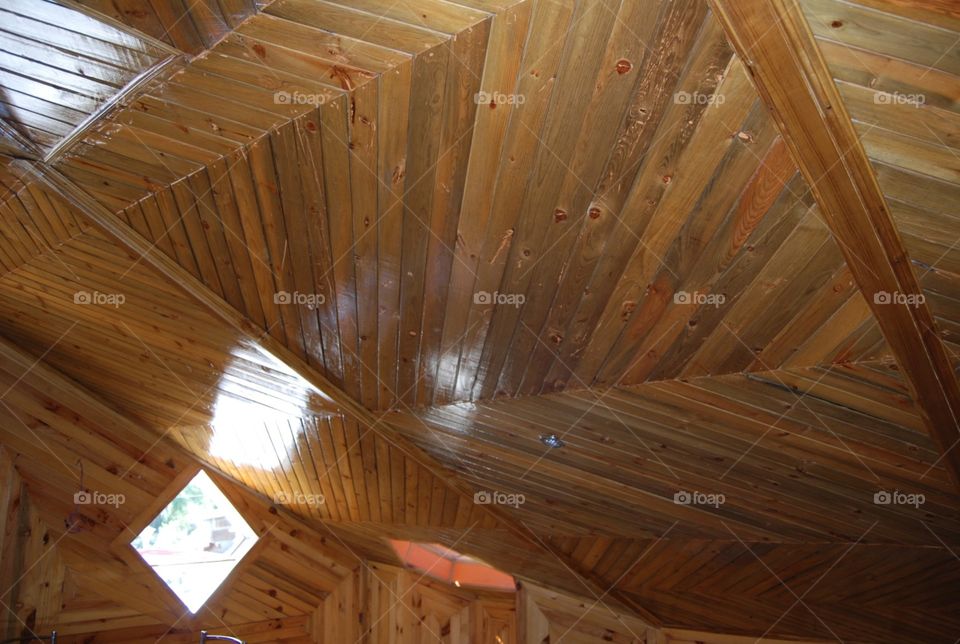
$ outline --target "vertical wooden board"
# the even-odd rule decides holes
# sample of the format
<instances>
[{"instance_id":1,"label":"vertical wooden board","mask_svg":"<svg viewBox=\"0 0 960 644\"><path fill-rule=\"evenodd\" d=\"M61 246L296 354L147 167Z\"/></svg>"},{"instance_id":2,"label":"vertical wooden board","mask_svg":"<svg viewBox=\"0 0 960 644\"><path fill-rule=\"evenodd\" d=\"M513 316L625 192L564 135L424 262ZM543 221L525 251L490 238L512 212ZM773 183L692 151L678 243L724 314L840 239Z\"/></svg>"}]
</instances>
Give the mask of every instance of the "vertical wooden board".
<instances>
[{"instance_id":1,"label":"vertical wooden board","mask_svg":"<svg viewBox=\"0 0 960 644\"><path fill-rule=\"evenodd\" d=\"M220 281L215 262L209 247L205 230L201 223L199 210L200 205L186 178L172 184L169 188L180 213L183 225L199 270L199 276L209 289L223 298L224 293Z\"/></svg>"},{"instance_id":2,"label":"vertical wooden board","mask_svg":"<svg viewBox=\"0 0 960 644\"><path fill-rule=\"evenodd\" d=\"M23 212L24 221L29 221L36 229L39 236L38 243L47 248L56 245L60 240L49 219L28 190L23 190L17 195L12 196L6 203Z\"/></svg>"},{"instance_id":3,"label":"vertical wooden board","mask_svg":"<svg viewBox=\"0 0 960 644\"><path fill-rule=\"evenodd\" d=\"M429 224L434 194L437 160L441 152L442 118L445 107L445 85L447 77L447 68L450 55L447 46L437 46L414 58L411 90L407 169L404 186L404 213L402 234L400 328L398 351L398 388L404 395L400 397L402 403L412 405L416 403L419 351L421 335L427 248L431 232Z\"/></svg>"},{"instance_id":4,"label":"vertical wooden board","mask_svg":"<svg viewBox=\"0 0 960 644\"><path fill-rule=\"evenodd\" d=\"M43 239L33 217L25 209L20 201L15 198L7 201L5 205L9 210L12 216L4 221L11 223L9 229L20 241L21 248L30 256L38 254L48 249L48 245Z\"/></svg>"},{"instance_id":5,"label":"vertical wooden board","mask_svg":"<svg viewBox=\"0 0 960 644\"><path fill-rule=\"evenodd\" d=\"M549 225L555 223L553 208L576 147L577 137L569 135L570 124L581 122L593 94L594 82L605 50L595 43L607 41L616 22L618 2L601 0L598 5L579 5L574 15L575 29L568 39L559 68L556 73L557 81L553 101L541 130L534 135L539 142L528 185L519 202L519 214L515 233L497 291L507 296L524 296L533 299L535 292L527 292L533 269L542 258L540 249ZM473 396L481 398L492 397L497 391L497 382L514 333L528 333L519 322L521 305L495 305L477 373Z\"/></svg>"},{"instance_id":6,"label":"vertical wooden board","mask_svg":"<svg viewBox=\"0 0 960 644\"><path fill-rule=\"evenodd\" d=\"M528 590L522 586L517 594L517 606L518 632L521 642L528 644L543 644L550 641L549 636L549 623Z\"/></svg>"},{"instance_id":7,"label":"vertical wooden board","mask_svg":"<svg viewBox=\"0 0 960 644\"><path fill-rule=\"evenodd\" d=\"M411 85L412 62L404 62L379 76L380 89L379 116L378 166L380 181L379 189L377 230L378 240L378 351L379 363L376 370L380 384L379 409L386 409L396 404L401 396L398 390L398 346L399 340L402 226L404 218L403 188L407 161L407 139Z\"/></svg>"},{"instance_id":8,"label":"vertical wooden board","mask_svg":"<svg viewBox=\"0 0 960 644\"><path fill-rule=\"evenodd\" d=\"M543 333L543 326L550 311L566 295L559 290L561 279L568 274L566 267L578 236L574 233L589 221L593 221L597 212L590 202L599 189L609 155L625 137L624 128L631 123L629 109L635 83L641 78L640 71L645 63L646 44L655 34L660 6L646 3L623 3L620 7L597 72L592 94L580 120L597 126L582 129L570 154L570 159L552 210L543 209L538 212L543 237L535 259L522 262L520 275L514 274L513 280L529 280L524 290L527 294L510 347L504 351L497 390L516 393L528 369L545 372L559 337L554 331ZM685 19L681 24L702 23L702 5L698 3L671 3L670 8L679 7ZM685 29L671 38L683 48ZM527 392L540 390L540 382L527 384Z\"/></svg>"},{"instance_id":9,"label":"vertical wooden board","mask_svg":"<svg viewBox=\"0 0 960 644\"><path fill-rule=\"evenodd\" d=\"M341 468L342 463L339 459L333 439L331 426L333 421L326 419L316 419L316 430L320 451L314 451L315 457L322 454L322 460L317 463L321 479L328 482L332 490L331 498L336 505L342 521L354 520L356 514L352 512L349 495L349 490L345 490Z\"/></svg>"},{"instance_id":10,"label":"vertical wooden board","mask_svg":"<svg viewBox=\"0 0 960 644\"><path fill-rule=\"evenodd\" d=\"M675 89L704 97L713 94L719 77L732 55L720 28L712 21L703 22L702 8L695 3L671 3L663 6L649 50L640 59L637 81L621 129L612 145L600 178L586 212L563 211L568 226L573 215L580 223L547 319L540 327L534 327L540 337L524 377L522 391L526 393L552 388L558 376L555 364L565 365L572 362L594 317L599 316L598 306L612 287L609 275L619 269L606 267L617 261L622 247L643 225L642 211L624 211L623 207L635 179L658 162L658 154L669 143L679 148L688 140L705 107L698 105L677 105ZM604 271L598 284L590 284L596 271Z\"/></svg>"},{"instance_id":11,"label":"vertical wooden board","mask_svg":"<svg viewBox=\"0 0 960 644\"><path fill-rule=\"evenodd\" d=\"M803 192L804 180L797 174L787 185L771 208L763 217L747 242L754 250L740 257L711 284L711 291L724 294L725 300L723 307L702 308L693 319L695 323L691 329L689 323L681 338L662 355L649 379L662 380L676 378L705 340L748 289L762 269L779 251L784 242L813 206L813 197L808 193L798 202L793 194Z\"/></svg>"},{"instance_id":12,"label":"vertical wooden board","mask_svg":"<svg viewBox=\"0 0 960 644\"><path fill-rule=\"evenodd\" d=\"M440 345L443 356L438 362L434 388L434 402L442 404L452 400L462 336L468 329L466 321L473 295L473 286L494 193L494 186L512 110L500 109L479 109L475 116L473 139L477 143L471 146L457 235L443 318L443 331ZM516 82L529 27L534 2L522 2L513 5L493 18L480 90L489 95L509 95Z\"/></svg>"},{"instance_id":13,"label":"vertical wooden board","mask_svg":"<svg viewBox=\"0 0 960 644\"><path fill-rule=\"evenodd\" d=\"M501 166L493 184L487 187L493 194L490 218L486 225L473 283L471 289L466 326L450 347L461 347L453 399L469 398L478 379L478 368L493 311L492 301L480 294L497 292L505 263L514 240L517 222L517 206L522 202L539 142L535 134L541 128L553 98L555 81L565 44L574 22L574 2L549 2L536 4L515 85L508 90L509 94L525 97L522 103L498 107L510 111L510 121L500 159Z\"/></svg>"},{"instance_id":14,"label":"vertical wooden board","mask_svg":"<svg viewBox=\"0 0 960 644\"><path fill-rule=\"evenodd\" d=\"M229 29L218 5L218 0L194 0L190 6L190 16L193 20L202 41L206 48L212 48L217 42Z\"/></svg>"},{"instance_id":15,"label":"vertical wooden board","mask_svg":"<svg viewBox=\"0 0 960 644\"><path fill-rule=\"evenodd\" d=\"M434 491L434 478L426 468L417 463L418 478L417 495L417 525L422 526L429 526L431 518L433 493Z\"/></svg>"},{"instance_id":16,"label":"vertical wooden board","mask_svg":"<svg viewBox=\"0 0 960 644\"><path fill-rule=\"evenodd\" d=\"M19 578L23 575L22 532L25 525L27 508L23 505L26 499L19 475L15 469L13 457L9 447L0 446L0 482L4 483L0 489L0 556L0 582L5 590L5 602L9 605L16 605L19 600ZM5 628L0 632L5 637L17 637L19 624L13 619L5 618L2 622Z\"/></svg>"},{"instance_id":17,"label":"vertical wooden board","mask_svg":"<svg viewBox=\"0 0 960 644\"><path fill-rule=\"evenodd\" d=\"M401 525L407 522L407 513L405 501L406 497L405 487L406 475L405 455L400 450L392 446L389 449L391 480L390 486L392 501L392 516L395 524Z\"/></svg>"},{"instance_id":18,"label":"vertical wooden board","mask_svg":"<svg viewBox=\"0 0 960 644\"><path fill-rule=\"evenodd\" d=\"M660 266L652 278L653 286L622 331L614 350L597 375L596 382L603 384L613 382L633 383L642 380L656 364L663 352L682 332L690 318L697 310L714 304L701 305L674 302L675 295L683 291L707 295L711 290L705 280L723 270L746 240L742 237L734 241L733 236L752 231L768 208L768 200L774 200L795 168L785 148L778 146L764 159L776 134L775 127L762 108L757 106L740 129L749 133L749 142L737 139L717 166L715 178L708 182L676 238L662 257ZM759 211L751 210L756 183L750 185L751 177L763 184L759 189L764 195ZM733 210L738 201L745 211ZM725 263L709 265L719 257ZM782 179L772 172L788 175Z\"/></svg>"},{"instance_id":19,"label":"vertical wooden board","mask_svg":"<svg viewBox=\"0 0 960 644\"><path fill-rule=\"evenodd\" d=\"M377 346L378 348L378 330L377 225L379 192L378 157L378 83L369 82L353 90L350 95L349 136L350 174L353 220L353 255L355 259L357 322L359 337L359 350L361 389L360 401L369 408L376 408L379 397Z\"/></svg>"},{"instance_id":20,"label":"vertical wooden board","mask_svg":"<svg viewBox=\"0 0 960 644\"><path fill-rule=\"evenodd\" d=\"M358 574L354 573L347 578L324 602L324 620L325 636L322 641L362 641L370 641L361 632L361 626L358 619L364 612L365 606L361 604L363 596L357 581Z\"/></svg>"},{"instance_id":21,"label":"vertical wooden board","mask_svg":"<svg viewBox=\"0 0 960 644\"><path fill-rule=\"evenodd\" d=\"M128 223L137 233L146 239L151 239L150 230L139 203L135 203L126 209L125 214Z\"/></svg>"},{"instance_id":22,"label":"vertical wooden board","mask_svg":"<svg viewBox=\"0 0 960 644\"><path fill-rule=\"evenodd\" d=\"M148 0L163 27L163 34L161 38L182 50L194 54L198 53L204 49L204 44L190 16L190 10L184 3L188 0Z\"/></svg>"},{"instance_id":23,"label":"vertical wooden board","mask_svg":"<svg viewBox=\"0 0 960 644\"><path fill-rule=\"evenodd\" d=\"M314 484L304 463L309 457L309 451L302 450L305 446L300 440L299 432L292 433L289 420L280 419L271 423L269 429L270 433L275 436L274 441L275 448L281 461L290 465L286 468L287 476L302 495L293 499L305 499L312 498L321 493L319 486ZM315 517L326 514L319 511L319 504L307 502L306 507L306 513Z\"/></svg>"},{"instance_id":24,"label":"vertical wooden board","mask_svg":"<svg viewBox=\"0 0 960 644\"><path fill-rule=\"evenodd\" d=\"M391 465L390 444L382 438L375 435L375 458L374 473L377 479L377 485L378 493L377 497L381 522L388 524L398 523L393 513L393 504L394 492L392 488L394 479L391 475Z\"/></svg>"},{"instance_id":25,"label":"vertical wooden board","mask_svg":"<svg viewBox=\"0 0 960 644\"><path fill-rule=\"evenodd\" d=\"M203 279L199 267L194 257L189 238L183 224L183 214L180 213L171 188L168 187L155 193L157 207L163 229L161 233L169 237L175 254L174 258L183 268L198 278Z\"/></svg>"},{"instance_id":26,"label":"vertical wooden board","mask_svg":"<svg viewBox=\"0 0 960 644\"><path fill-rule=\"evenodd\" d=\"M208 178L215 216L221 224L224 237L229 253L226 259L235 275L242 298L242 306L238 307L255 324L261 328L267 328L258 292L253 263L258 260L247 246L245 241L242 224L231 184L229 170L226 159L220 159L207 168Z\"/></svg>"},{"instance_id":27,"label":"vertical wooden board","mask_svg":"<svg viewBox=\"0 0 960 644\"><path fill-rule=\"evenodd\" d=\"M51 204L65 227L71 235L76 235L90 227L90 220L76 208L66 202L60 195L50 192L46 192Z\"/></svg>"},{"instance_id":28,"label":"vertical wooden board","mask_svg":"<svg viewBox=\"0 0 960 644\"><path fill-rule=\"evenodd\" d=\"M415 400L419 405L432 403L436 374L443 357L441 342L447 292L455 250L468 161L473 140L477 103L490 28L490 21L484 21L452 37L450 53L455 63L448 66L444 103L447 107L444 114L440 147L441 153L437 163L426 263L422 325Z\"/></svg>"},{"instance_id":29,"label":"vertical wooden board","mask_svg":"<svg viewBox=\"0 0 960 644\"><path fill-rule=\"evenodd\" d=\"M311 282L313 291L322 296L323 300L319 305L316 312L320 329L323 363L326 376L342 387L343 373L340 355L336 292L333 275L329 229L325 201L323 180L324 176L320 127L320 114L315 111L306 114L295 122L296 152L304 204L304 217L306 221L306 241L310 258Z\"/></svg>"},{"instance_id":30,"label":"vertical wooden board","mask_svg":"<svg viewBox=\"0 0 960 644\"><path fill-rule=\"evenodd\" d=\"M215 203L207 170L192 174L188 179L193 194L197 196L198 209L197 214L208 243L222 290L224 298L239 311L244 311L244 302L236 272L225 235L223 225Z\"/></svg>"},{"instance_id":31,"label":"vertical wooden board","mask_svg":"<svg viewBox=\"0 0 960 644\"><path fill-rule=\"evenodd\" d=\"M745 349L737 356L732 355L725 361L716 367L717 372L728 373L744 371L752 363L759 347L765 347L773 338L775 333L804 311L803 303L827 283L834 272L844 265L842 254L836 244L828 242L811 254L811 260L804 265L797 277L788 283L782 288L773 290L780 297L767 301L767 306L764 316L755 315L751 323L743 328L737 335L737 340ZM796 273L790 272L783 276L784 281Z\"/></svg>"},{"instance_id":32,"label":"vertical wooden board","mask_svg":"<svg viewBox=\"0 0 960 644\"><path fill-rule=\"evenodd\" d=\"M5 256L8 266L8 270L12 270L21 264L27 261L28 258L24 256L23 251L7 225L0 228L0 251ZM7 221L16 219L11 208L6 204L1 204L0 211Z\"/></svg>"},{"instance_id":33,"label":"vertical wooden board","mask_svg":"<svg viewBox=\"0 0 960 644\"><path fill-rule=\"evenodd\" d=\"M615 278L623 272L637 241L644 232L660 201L669 189L683 151L693 139L704 116L710 109L708 101L681 102L675 97L681 93L692 96L719 96L718 86L730 61L731 53L719 25L708 19L694 48L690 63L676 86L678 93L673 94L674 86L662 87L659 74L647 75L641 80L640 102L636 106L640 116L636 122L639 129L627 143L627 151L613 151L611 171L625 164L636 165L636 172L622 172L612 177L609 173L601 182L601 195L594 201L600 215L592 222L587 221L581 237L583 258L568 270L572 293L583 294L574 305L557 351L557 356L544 379L544 390L563 388L571 375L572 367L582 356L616 284ZM669 42L670 31L665 24L663 36ZM625 302L621 315L635 303ZM672 59L669 46L661 55ZM648 119L642 115L652 111L658 114ZM641 98L649 93L653 102ZM649 122L654 130L646 129Z\"/></svg>"},{"instance_id":34,"label":"vertical wooden board","mask_svg":"<svg viewBox=\"0 0 960 644\"><path fill-rule=\"evenodd\" d=\"M345 521L345 515L341 514L341 500L335 492L331 477L326 468L326 459L319 435L322 419L310 418L301 420L302 439L305 443L304 448L307 460L305 464L308 474L314 482L315 486L322 492L324 498L323 509L326 515L333 521Z\"/></svg>"},{"instance_id":35,"label":"vertical wooden board","mask_svg":"<svg viewBox=\"0 0 960 644\"><path fill-rule=\"evenodd\" d=\"M807 366L817 364L826 364L845 359L850 348L850 344L858 339L865 326L876 325L875 320L865 299L860 293L850 298L819 328L786 359L783 365L786 368Z\"/></svg>"},{"instance_id":36,"label":"vertical wooden board","mask_svg":"<svg viewBox=\"0 0 960 644\"><path fill-rule=\"evenodd\" d=\"M296 125L290 124L271 133L271 138L280 196L287 253L286 260L290 268L294 289L298 296L289 306L291 314L297 316L303 342L303 354L308 364L323 365L322 345L317 310L326 303L319 303L319 297L326 297L314 287L305 204L297 162L296 138Z\"/></svg>"},{"instance_id":37,"label":"vertical wooden board","mask_svg":"<svg viewBox=\"0 0 960 644\"><path fill-rule=\"evenodd\" d=\"M273 264L261 222L261 217L246 151L227 156L227 171L233 191L234 200L242 230L243 244L248 250L256 286L256 290L264 320L265 330L276 339L280 340L284 338L280 315L272 295L277 291L274 277Z\"/></svg>"},{"instance_id":38,"label":"vertical wooden board","mask_svg":"<svg viewBox=\"0 0 960 644\"><path fill-rule=\"evenodd\" d=\"M429 502L430 509L429 522L430 526L439 526L443 525L445 492L447 491L445 483L436 477L432 477L432 495Z\"/></svg>"},{"instance_id":39,"label":"vertical wooden board","mask_svg":"<svg viewBox=\"0 0 960 644\"><path fill-rule=\"evenodd\" d=\"M710 373L715 369L722 369L723 365L739 354L742 361L753 347L744 344L741 338L746 332L748 325L756 319L764 308L770 306L781 306L780 298L784 297L783 286L789 276L803 275L802 271L809 269L821 272L812 261L820 254L828 260L837 253L837 248L830 238L829 232L821 222L808 217L796 229L780 250L753 282L750 287L728 312L722 325L711 333L691 359L681 374ZM769 285L780 285L779 289Z\"/></svg>"},{"instance_id":40,"label":"vertical wooden board","mask_svg":"<svg viewBox=\"0 0 960 644\"><path fill-rule=\"evenodd\" d=\"M26 185L26 191L32 198L37 207L41 211L48 222L49 227L52 232L53 238L62 240L71 234L54 207L50 197L41 187L38 183L33 182ZM19 193L21 200L25 199L25 194Z\"/></svg>"},{"instance_id":41,"label":"vertical wooden board","mask_svg":"<svg viewBox=\"0 0 960 644\"><path fill-rule=\"evenodd\" d=\"M267 294L261 292L261 299L265 294L272 300L281 322L278 338L283 338L287 347L302 360L305 355L299 317L294 303L282 294L291 295L296 291L289 246L290 241L285 228L274 160L272 137L268 136L258 140L251 145L248 152L261 224L271 261L270 265L274 278L275 290Z\"/></svg>"},{"instance_id":42,"label":"vertical wooden board","mask_svg":"<svg viewBox=\"0 0 960 644\"><path fill-rule=\"evenodd\" d=\"M734 59L716 92L723 93L726 100L706 110L688 147L684 149L662 198L658 203L627 265L605 305L603 313L573 373L582 382L591 382L618 336L620 330L629 317L624 318L624 308L627 303L640 300L663 256L693 208L705 182L712 176L716 164L723 157L733 138L729 123L741 124L755 101L745 70L738 60ZM640 192L648 188L647 182L664 184L659 176L638 177ZM642 198L639 191L632 191L624 210L632 207L631 198Z\"/></svg>"},{"instance_id":43,"label":"vertical wooden board","mask_svg":"<svg viewBox=\"0 0 960 644\"><path fill-rule=\"evenodd\" d=\"M357 498L357 505L362 521L370 521L373 513L371 506L374 499L372 490L367 487L367 471L364 465L364 451L365 443L364 439L370 430L362 426L353 419L343 419L344 437L346 444L346 455L349 461L354 493Z\"/></svg>"},{"instance_id":44,"label":"vertical wooden board","mask_svg":"<svg viewBox=\"0 0 960 644\"><path fill-rule=\"evenodd\" d=\"M389 495L389 488L381 490L380 485L381 480L377 473L378 456L377 443L379 439L376 433L369 428L361 427L358 422L357 426L361 434L358 439L359 443L358 448L361 458L370 521L382 522L381 510L385 497ZM386 482L389 482L389 472L386 472L387 476Z\"/></svg>"},{"instance_id":45,"label":"vertical wooden board","mask_svg":"<svg viewBox=\"0 0 960 644\"><path fill-rule=\"evenodd\" d=\"M354 399L360 399L360 383L362 366L359 359L359 336L357 324L357 313L358 309L353 242L353 211L350 190L350 155L348 147L348 122L351 106L348 98L344 97L320 106L321 124L322 154L324 174L324 194L326 198L326 211L330 234L332 268L340 342L340 356L343 369L343 388Z\"/></svg>"},{"instance_id":46,"label":"vertical wooden board","mask_svg":"<svg viewBox=\"0 0 960 644\"><path fill-rule=\"evenodd\" d=\"M411 458L405 457L405 482L404 486L405 496L405 523L408 525L418 525L419 476L417 463Z\"/></svg>"},{"instance_id":47,"label":"vertical wooden board","mask_svg":"<svg viewBox=\"0 0 960 644\"><path fill-rule=\"evenodd\" d=\"M222 14L227 22L232 28L236 28L243 22L246 17L255 13L258 9L255 0L218 0Z\"/></svg>"},{"instance_id":48,"label":"vertical wooden board","mask_svg":"<svg viewBox=\"0 0 960 644\"><path fill-rule=\"evenodd\" d=\"M347 454L347 445L343 427L344 421L342 417L329 417L321 427L321 441L323 445L325 458L325 475L329 477L333 483L335 491L341 495L345 513L351 521L360 521L360 513L357 503L357 496L353 486L353 476Z\"/></svg>"}]
</instances>

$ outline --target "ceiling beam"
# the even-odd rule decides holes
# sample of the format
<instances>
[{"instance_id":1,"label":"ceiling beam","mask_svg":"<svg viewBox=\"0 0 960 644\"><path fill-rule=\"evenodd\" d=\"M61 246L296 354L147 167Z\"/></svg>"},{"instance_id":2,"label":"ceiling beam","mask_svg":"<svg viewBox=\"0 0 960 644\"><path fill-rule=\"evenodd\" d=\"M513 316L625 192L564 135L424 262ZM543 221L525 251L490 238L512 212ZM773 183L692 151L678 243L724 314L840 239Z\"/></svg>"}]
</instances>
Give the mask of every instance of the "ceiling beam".
<instances>
[{"instance_id":1,"label":"ceiling beam","mask_svg":"<svg viewBox=\"0 0 960 644\"><path fill-rule=\"evenodd\" d=\"M960 488L960 430L960 388L930 311L922 297L910 299L911 305L884 302L892 298L878 294L922 295L921 288L867 155L861 144L831 74L796 0L707 0L723 26L734 49L747 66L760 95L771 112L786 143L812 191L824 219L840 247L854 277L910 385L930 435L941 452L941 460L956 485Z\"/></svg>"},{"instance_id":2,"label":"ceiling beam","mask_svg":"<svg viewBox=\"0 0 960 644\"><path fill-rule=\"evenodd\" d=\"M312 386L327 404L315 411L334 411L352 418L413 459L463 497L472 500L476 490L453 470L444 465L422 448L358 402L328 378L312 367L208 288L196 277L160 250L60 172L43 163L22 161L25 167L45 184L80 209L94 225L130 252L141 258L173 284L179 287L207 310L229 326L266 355L283 363ZM661 621L652 612L638 605L634 599L614 588L603 587L590 571L581 569L572 561L560 559L597 597L606 597L620 606L630 610L653 626L661 626ZM557 556L544 547L540 539L518 520L496 505L480 504L480 508L521 540L533 544L547 556Z\"/></svg>"}]
</instances>

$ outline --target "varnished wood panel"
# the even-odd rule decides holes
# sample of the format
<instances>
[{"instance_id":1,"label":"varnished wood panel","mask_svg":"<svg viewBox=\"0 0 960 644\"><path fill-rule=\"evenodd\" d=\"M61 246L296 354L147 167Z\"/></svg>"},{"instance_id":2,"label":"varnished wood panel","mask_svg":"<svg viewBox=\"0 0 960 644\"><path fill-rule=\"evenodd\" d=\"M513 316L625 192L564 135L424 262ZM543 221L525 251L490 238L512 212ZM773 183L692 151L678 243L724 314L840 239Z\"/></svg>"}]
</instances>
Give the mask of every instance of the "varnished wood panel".
<instances>
[{"instance_id":1,"label":"varnished wood panel","mask_svg":"<svg viewBox=\"0 0 960 644\"><path fill-rule=\"evenodd\" d=\"M0 443L12 450L40 519L57 537L76 476L57 461L89 460L91 482L124 490L132 507L97 515L89 534L65 538L61 623L70 637L92 641L191 640L200 621L163 633L181 609L148 573L104 554L102 545L162 494L184 457L228 475L231 497L267 536L251 562L210 603L210 611L252 641L358 641L434 641L489 641L496 616L460 595L428 592L394 569L355 574L373 561L398 564L384 537L443 543L517 575L524 584L547 587L535 612L516 614L518 637L576 642L644 640L640 620L668 627L645 632L647 642L734 641L747 636L952 642L955 576L947 548L958 544L957 498L880 327L796 162L750 82L751 56L738 57L705 2L456 0L362 1L277 0L258 8L245 0L154 2L83 0L119 29L136 28L158 53L172 46L190 54L97 120L53 169L38 167L60 196L28 176L29 152L16 135L0 144L0 327L12 340L102 396L136 423L138 441L165 440L128 478L112 471L137 453L123 436L133 425L78 411L76 394L29 379L0 398ZM954 15L939 2L809 0L802 3L887 203L947 351L958 348L957 93ZM94 58L106 42L119 54L52 98L30 90L15 70L0 77L43 127L55 130L80 113L82 90L117 81L149 53L102 30L82 35L43 16L44 3L17 3L46 25L29 45L49 55L50 69ZM126 295L122 306L78 306L71 297L77 289ZM672 496L683 490L725 494L719 507L676 504ZM472 498L481 491L524 494L524 503L492 508ZM882 490L924 494L920 507L872 502ZM795 601L744 544L799 593L809 589L814 616ZM550 451L538 439L551 432L567 444ZM15 50L29 37L3 25ZM4 390L19 373L3 368ZM909 611L926 621L911 632Z\"/></svg>"}]
</instances>

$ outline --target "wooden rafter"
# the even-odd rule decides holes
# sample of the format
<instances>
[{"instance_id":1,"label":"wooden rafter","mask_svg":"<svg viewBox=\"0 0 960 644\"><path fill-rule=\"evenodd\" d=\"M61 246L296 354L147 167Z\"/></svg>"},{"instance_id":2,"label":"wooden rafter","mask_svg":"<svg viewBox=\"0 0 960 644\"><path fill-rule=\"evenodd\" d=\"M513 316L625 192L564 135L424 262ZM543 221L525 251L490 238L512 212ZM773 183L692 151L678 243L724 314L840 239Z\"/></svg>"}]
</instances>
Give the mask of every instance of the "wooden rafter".
<instances>
[{"instance_id":1,"label":"wooden rafter","mask_svg":"<svg viewBox=\"0 0 960 644\"><path fill-rule=\"evenodd\" d=\"M956 484L960 486L960 390L948 354L936 330L932 314L922 298L906 298L907 304L896 304L895 295L918 296L923 293L872 168L828 68L796 0L709 0L738 55L745 61L761 97L767 105L813 193L825 221L843 251L846 260L920 406L928 431L942 453L942 461Z\"/></svg>"},{"instance_id":2,"label":"wooden rafter","mask_svg":"<svg viewBox=\"0 0 960 644\"><path fill-rule=\"evenodd\" d=\"M281 343L257 327L247 318L206 287L203 283L118 218L105 207L60 172L43 163L23 161L24 166L48 186L76 206L100 229L124 248L140 257L172 283L182 289L201 305L240 334L266 355L282 362L311 385L326 404L314 411L336 411L354 419L419 463L463 497L472 498L475 491L469 483L361 404L323 375L307 364ZM480 505L482 509L522 541L531 543L550 557L556 557L601 601L606 599L633 612L654 627L663 623L650 611L639 605L634 599L614 588L604 587L590 571L581 569L568 557L551 551L519 521L494 505Z\"/></svg>"}]
</instances>

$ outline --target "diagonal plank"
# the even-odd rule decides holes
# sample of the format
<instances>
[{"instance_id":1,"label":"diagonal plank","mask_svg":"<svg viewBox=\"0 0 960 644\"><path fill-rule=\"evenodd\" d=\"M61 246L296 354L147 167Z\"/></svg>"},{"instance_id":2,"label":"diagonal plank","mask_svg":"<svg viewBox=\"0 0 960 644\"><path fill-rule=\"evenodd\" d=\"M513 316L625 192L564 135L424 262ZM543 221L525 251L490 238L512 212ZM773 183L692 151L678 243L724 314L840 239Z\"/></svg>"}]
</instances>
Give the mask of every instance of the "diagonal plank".
<instances>
[{"instance_id":1,"label":"diagonal plank","mask_svg":"<svg viewBox=\"0 0 960 644\"><path fill-rule=\"evenodd\" d=\"M26 168L52 189L78 207L99 228L122 246L153 268L267 355L284 363L311 385L318 393L317 410L337 411L353 418L423 466L458 493L471 499L476 490L453 470L438 461L425 450L385 422L316 370L299 358L283 344L257 327L246 317L209 289L193 275L113 214L103 205L58 171L42 163L22 162ZM604 598L633 612L653 626L660 626L660 620L630 597L614 588L608 588L590 571L581 569L565 555L552 552L543 545L542 541L519 521L497 506L481 505L481 509L523 541L533 544L550 557L557 557L589 590L600 601Z\"/></svg>"},{"instance_id":2,"label":"diagonal plank","mask_svg":"<svg viewBox=\"0 0 960 644\"><path fill-rule=\"evenodd\" d=\"M826 221L842 250L853 275L920 404L925 423L955 484L960 485L960 432L960 389L946 349L937 333L930 310L922 300L922 290L874 174L839 93L796 0L709 0L738 55L745 61L761 97L771 111L784 138L807 181ZM884 293L906 296L910 304L886 303Z\"/></svg>"}]
</instances>

